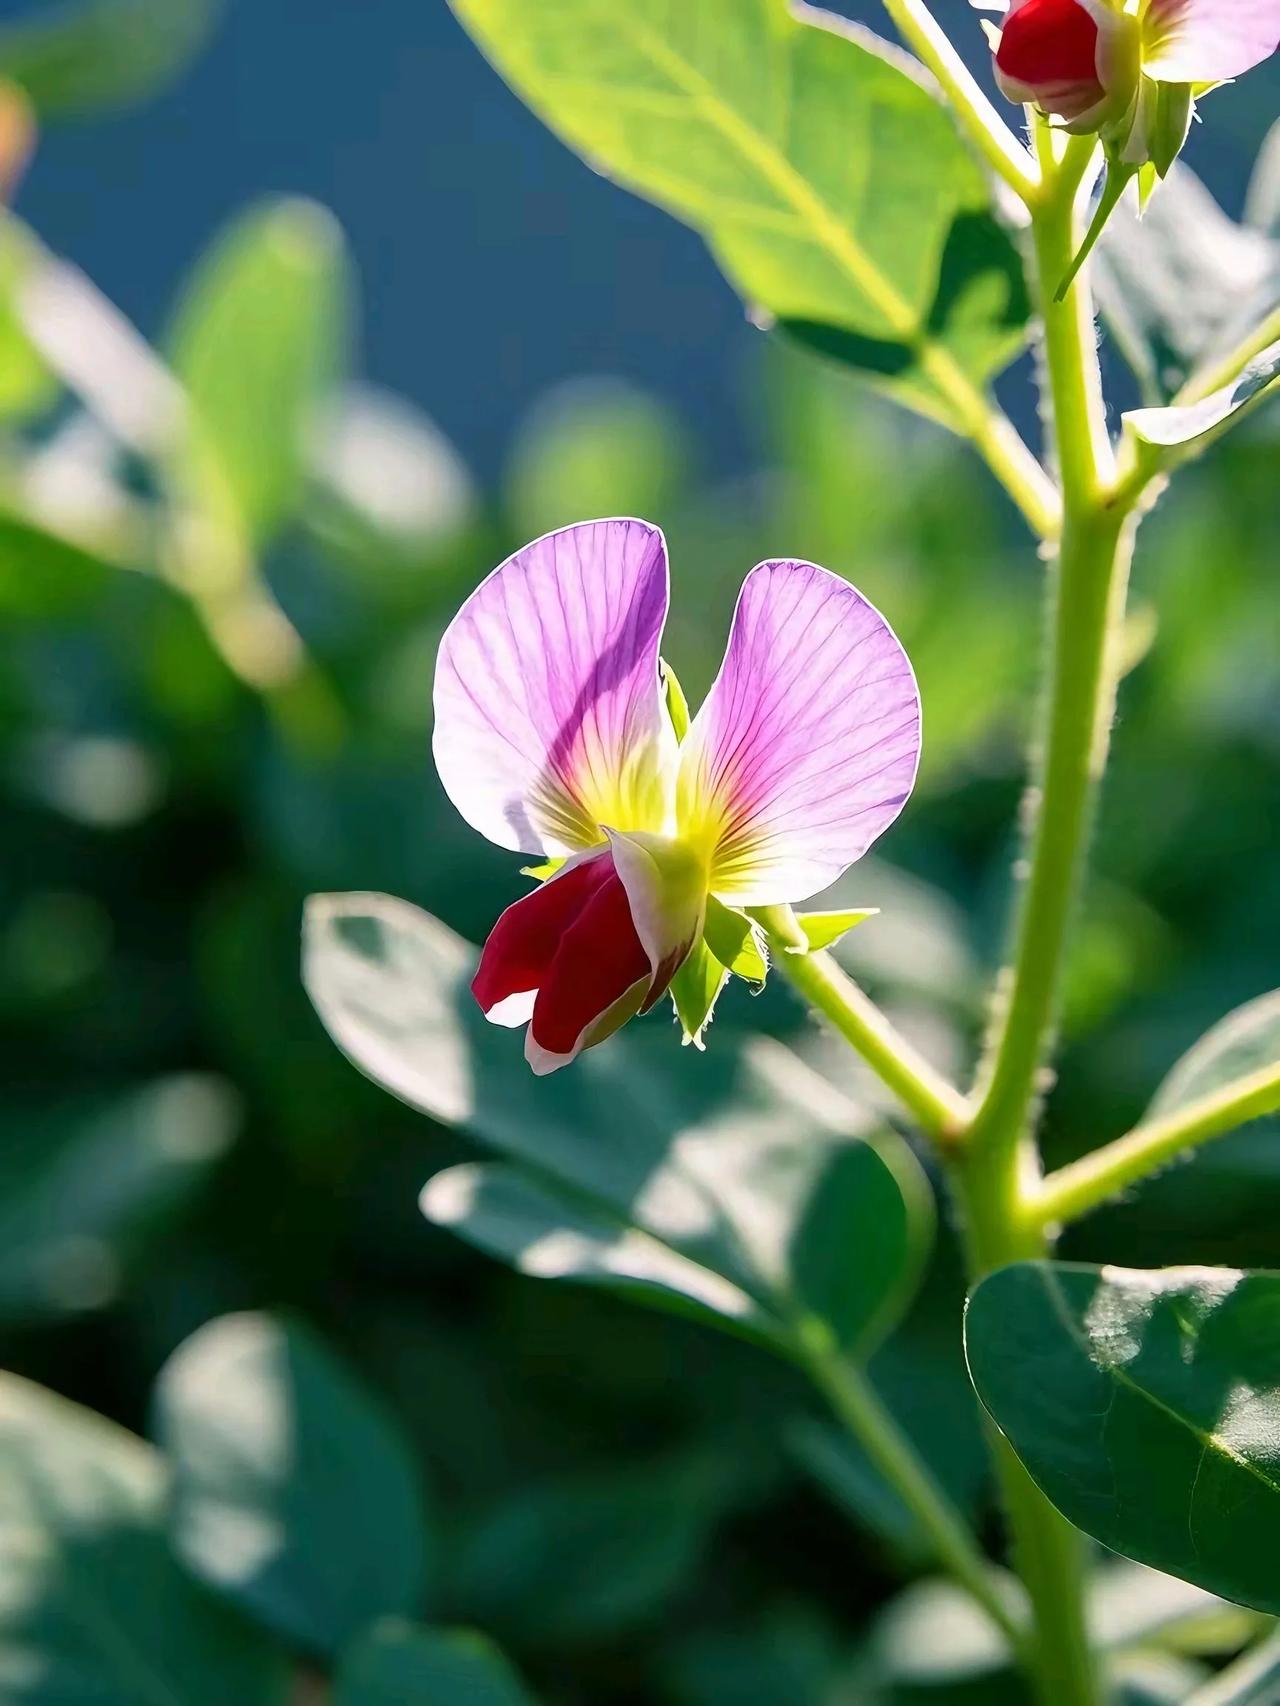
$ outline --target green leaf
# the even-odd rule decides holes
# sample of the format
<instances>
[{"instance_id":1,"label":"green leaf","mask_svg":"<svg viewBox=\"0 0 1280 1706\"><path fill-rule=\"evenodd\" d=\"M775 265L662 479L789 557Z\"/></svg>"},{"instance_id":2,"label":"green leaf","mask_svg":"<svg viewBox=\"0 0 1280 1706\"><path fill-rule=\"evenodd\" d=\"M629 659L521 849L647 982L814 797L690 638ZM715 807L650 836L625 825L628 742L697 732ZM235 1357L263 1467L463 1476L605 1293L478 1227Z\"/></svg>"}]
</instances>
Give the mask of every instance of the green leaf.
<instances>
[{"instance_id":1,"label":"green leaf","mask_svg":"<svg viewBox=\"0 0 1280 1706\"><path fill-rule=\"evenodd\" d=\"M1280 990L1274 990L1240 1006L1214 1025L1173 1067L1157 1091L1148 1113L1149 1119L1168 1116L1237 1080L1280 1062Z\"/></svg>"},{"instance_id":2,"label":"green leaf","mask_svg":"<svg viewBox=\"0 0 1280 1706\"><path fill-rule=\"evenodd\" d=\"M1168 401L1201 368L1236 345L1274 304L1280 285L1280 244L1262 230L1236 225L1219 207L1194 173L1178 162L1141 218L1123 203L1114 213L1095 256L1095 286L1114 339L1141 384L1144 400L1155 406Z\"/></svg>"},{"instance_id":3,"label":"green leaf","mask_svg":"<svg viewBox=\"0 0 1280 1706\"><path fill-rule=\"evenodd\" d=\"M1203 447L1202 441L1219 436L1248 410L1261 404L1275 388L1280 375L1280 341L1276 341L1247 364L1235 380L1196 403L1131 411L1122 417L1141 442L1158 450L1187 452Z\"/></svg>"},{"instance_id":4,"label":"green leaf","mask_svg":"<svg viewBox=\"0 0 1280 1706\"><path fill-rule=\"evenodd\" d=\"M79 613L99 600L110 580L111 564L20 515L0 511L0 617L32 621L56 621Z\"/></svg>"},{"instance_id":5,"label":"green leaf","mask_svg":"<svg viewBox=\"0 0 1280 1706\"><path fill-rule=\"evenodd\" d=\"M426 1580L429 1539L418 1470L392 1421L336 1357L303 1325L255 1313L222 1317L199 1330L174 1353L160 1375L155 1398L155 1433L174 1465L171 1529L176 1548L192 1572L279 1634L319 1653L334 1653L375 1618L417 1610Z\"/></svg>"},{"instance_id":6,"label":"green leaf","mask_svg":"<svg viewBox=\"0 0 1280 1706\"><path fill-rule=\"evenodd\" d=\"M25 329L21 311L21 293L40 264L39 244L19 220L7 216L0 230L0 417L7 422L20 421L43 413L57 400L60 385Z\"/></svg>"},{"instance_id":7,"label":"green leaf","mask_svg":"<svg viewBox=\"0 0 1280 1706\"><path fill-rule=\"evenodd\" d=\"M482 1636L469 1631L428 1630L390 1619L361 1637L343 1653L335 1680L333 1706L532 1706L532 1698L498 1649Z\"/></svg>"},{"instance_id":8,"label":"green leaf","mask_svg":"<svg viewBox=\"0 0 1280 1706\"><path fill-rule=\"evenodd\" d=\"M984 1404L1042 1490L1070 1520L1114 1550L1242 1603L1275 1615L1280 1609L1280 1583L1274 1566L1280 1541L1280 1275L1222 1269L1176 1268L1151 1272L1041 1262L1012 1265L983 1280L972 1294L966 1320L966 1344L972 1378Z\"/></svg>"},{"instance_id":9,"label":"green leaf","mask_svg":"<svg viewBox=\"0 0 1280 1706\"><path fill-rule=\"evenodd\" d=\"M809 7L788 8L783 0L638 0L619 8L594 0L450 0L456 13L510 84L587 160L700 230L746 303L779 322L834 329L845 359L905 401L960 426L980 384L1003 366L1021 343L1027 304L1011 243L990 217L990 188L941 105L901 57L864 30Z\"/></svg>"},{"instance_id":10,"label":"green leaf","mask_svg":"<svg viewBox=\"0 0 1280 1706\"><path fill-rule=\"evenodd\" d=\"M709 896L704 927L704 941L718 962L732 974L753 985L755 990L763 988L768 976L768 965L762 930L756 923L745 914L724 904L714 896Z\"/></svg>"},{"instance_id":11,"label":"green leaf","mask_svg":"<svg viewBox=\"0 0 1280 1706\"><path fill-rule=\"evenodd\" d=\"M656 1023L641 1023L548 1079L530 1074L515 1037L486 1023L469 994L475 951L427 914L385 896L313 897L306 916L304 975L313 1002L337 1044L374 1080L446 1125L462 1128L537 1174L552 1202L564 1194L573 1208L548 1216L543 1237L564 1228L581 1238L583 1209L593 1210L591 1237L598 1245L599 1226L633 1227L703 1271L694 1290L665 1265L662 1281L707 1306L717 1276L735 1290L724 1314L740 1323L742 1293L783 1347L816 1316L845 1347L862 1353L892 1324L915 1283L931 1224L927 1184L908 1148L889 1133L874 1135L871 1117L827 1087L778 1043L727 1036L706 1056L678 1049ZM488 1215L483 1237L499 1243ZM453 1225L470 1236L454 1204Z\"/></svg>"},{"instance_id":12,"label":"green leaf","mask_svg":"<svg viewBox=\"0 0 1280 1706\"><path fill-rule=\"evenodd\" d=\"M71 1315L115 1301L131 1258L152 1231L181 1208L225 1154L240 1122L236 1097L222 1080L194 1075L174 1075L107 1102L56 1104L36 1115L20 1108L9 1109L0 1125L0 1321L24 1324Z\"/></svg>"},{"instance_id":13,"label":"green leaf","mask_svg":"<svg viewBox=\"0 0 1280 1706\"><path fill-rule=\"evenodd\" d=\"M218 0L66 0L60 6L43 8L39 15L5 24L0 30L0 76L21 86L42 115L85 114L127 105L145 99L176 79L205 44L222 11Z\"/></svg>"},{"instance_id":14,"label":"green leaf","mask_svg":"<svg viewBox=\"0 0 1280 1706\"><path fill-rule=\"evenodd\" d=\"M1195 1697L1195 1706L1274 1706L1275 1699L1280 1698L1280 1633L1274 1633L1214 1678L1213 1686Z\"/></svg>"},{"instance_id":15,"label":"green leaf","mask_svg":"<svg viewBox=\"0 0 1280 1706\"><path fill-rule=\"evenodd\" d=\"M188 393L193 418L184 474L202 508L217 522L235 527L257 541L271 537L299 498L317 409L341 373L349 283L342 233L328 212L310 201L288 199L263 204L237 219L198 263L170 335L173 366Z\"/></svg>"},{"instance_id":16,"label":"green leaf","mask_svg":"<svg viewBox=\"0 0 1280 1706\"><path fill-rule=\"evenodd\" d=\"M522 1642L543 1646L610 1638L653 1619L697 1570L726 1495L724 1468L703 1458L680 1460L571 1476L522 1491L499 1503L461 1543L452 1595L471 1618Z\"/></svg>"},{"instance_id":17,"label":"green leaf","mask_svg":"<svg viewBox=\"0 0 1280 1706\"><path fill-rule=\"evenodd\" d=\"M164 1534L165 1470L159 1454L134 1435L28 1381L6 1374L0 1377L0 1577L0 1695L8 1706L51 1706L55 1702L118 1706L284 1706L289 1697L289 1674L279 1655L185 1575L168 1550Z\"/></svg>"},{"instance_id":18,"label":"green leaf","mask_svg":"<svg viewBox=\"0 0 1280 1706\"><path fill-rule=\"evenodd\" d=\"M465 1164L449 1168L431 1179L421 1194L422 1211L434 1224L451 1229L468 1242L530 1276L601 1284L664 1304L700 1320L738 1324L746 1334L768 1339L772 1323L749 1295L719 1275L696 1264L651 1235L609 1214L592 1201L576 1202L571 1194L507 1163Z\"/></svg>"},{"instance_id":19,"label":"green leaf","mask_svg":"<svg viewBox=\"0 0 1280 1706\"><path fill-rule=\"evenodd\" d=\"M845 910L796 914L796 921L807 940L812 951L824 949L835 945L851 930L878 913L878 908L857 910Z\"/></svg>"},{"instance_id":20,"label":"green leaf","mask_svg":"<svg viewBox=\"0 0 1280 1706\"><path fill-rule=\"evenodd\" d=\"M1125 1201L1104 1212L1107 1220L1123 1233L1140 1260L1149 1248L1155 1261L1173 1238L1197 1260L1242 1265L1272 1260L1276 1206L1280 1196L1280 1113L1262 1117L1193 1152L1182 1162L1139 1184ZM1280 991L1269 992L1243 1005L1214 1025L1169 1072L1148 1109L1147 1119L1160 1119L1280 1060Z\"/></svg>"}]
</instances>

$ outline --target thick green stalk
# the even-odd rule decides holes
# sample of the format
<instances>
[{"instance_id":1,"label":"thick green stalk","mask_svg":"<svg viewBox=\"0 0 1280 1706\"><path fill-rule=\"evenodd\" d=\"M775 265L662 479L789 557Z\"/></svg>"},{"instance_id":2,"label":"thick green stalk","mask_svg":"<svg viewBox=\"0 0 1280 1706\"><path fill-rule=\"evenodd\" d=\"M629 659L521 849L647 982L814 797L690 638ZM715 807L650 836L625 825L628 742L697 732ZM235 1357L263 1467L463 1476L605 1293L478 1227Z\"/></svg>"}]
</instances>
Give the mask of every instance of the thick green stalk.
<instances>
[{"instance_id":1,"label":"thick green stalk","mask_svg":"<svg viewBox=\"0 0 1280 1706\"><path fill-rule=\"evenodd\" d=\"M1095 153L1091 139L1072 139L1058 159L1043 125L1037 140L1045 184L1031 211L1052 442L1063 494L1063 527L1052 581L1051 666L1028 880L1022 903L1013 962L1004 982L1004 1005L980 1079L978 1110L952 1170L975 1278L1012 1261L1048 1254L1046 1235L1029 1208L1040 1165L1031 1134L1042 1069L1055 1024L1066 947L1114 705L1116 648L1123 612L1130 538L1125 511L1111 499L1115 463L1106 433L1086 272L1057 300L1079 242L1078 201ZM1086 1619L1084 1539L1038 1491L1003 1439L993 1445L1018 1568L1031 1597L1035 1627L1033 1678L1043 1706L1096 1706L1103 1695Z\"/></svg>"}]
</instances>

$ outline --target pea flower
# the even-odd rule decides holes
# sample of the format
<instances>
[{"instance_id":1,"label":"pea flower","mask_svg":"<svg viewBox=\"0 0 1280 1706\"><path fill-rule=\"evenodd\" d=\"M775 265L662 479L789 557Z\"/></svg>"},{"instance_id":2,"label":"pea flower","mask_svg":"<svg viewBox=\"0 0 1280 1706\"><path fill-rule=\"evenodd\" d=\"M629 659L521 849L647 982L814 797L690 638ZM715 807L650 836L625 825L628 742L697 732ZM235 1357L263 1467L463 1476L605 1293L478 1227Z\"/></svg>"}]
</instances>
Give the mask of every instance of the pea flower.
<instances>
[{"instance_id":1,"label":"pea flower","mask_svg":"<svg viewBox=\"0 0 1280 1706\"><path fill-rule=\"evenodd\" d=\"M761 562L744 580L720 673L692 725L658 655L669 599L668 552L660 529L631 518L572 525L535 541L506 560L470 596L444 634L436 664L433 753L445 791L466 821L494 844L551 861L545 882L503 911L485 945L471 989L488 1019L503 1026L528 1025L524 1053L536 1074L554 1071L658 1003L696 953L734 958L725 937L750 950L748 907L798 902L833 882L894 821L912 790L920 747L920 701L909 660L886 621L849 583L806 561Z\"/></svg>"},{"instance_id":2,"label":"pea flower","mask_svg":"<svg viewBox=\"0 0 1280 1706\"><path fill-rule=\"evenodd\" d=\"M1270 56L1280 42L1280 0L1011 0L1002 31L993 32L996 80L1009 100L1032 104L1061 120L1070 132L1101 132L1117 159L1135 168L1151 162L1163 176L1184 143L1196 95L1241 75Z\"/></svg>"}]
</instances>

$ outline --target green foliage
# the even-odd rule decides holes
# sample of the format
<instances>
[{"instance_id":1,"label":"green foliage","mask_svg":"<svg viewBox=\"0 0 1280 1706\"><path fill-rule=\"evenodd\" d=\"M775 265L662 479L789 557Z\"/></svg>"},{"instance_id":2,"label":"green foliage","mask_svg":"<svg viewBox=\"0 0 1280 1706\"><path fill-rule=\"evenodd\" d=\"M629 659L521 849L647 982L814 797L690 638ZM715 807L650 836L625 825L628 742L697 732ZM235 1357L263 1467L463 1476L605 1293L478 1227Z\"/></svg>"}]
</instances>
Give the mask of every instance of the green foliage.
<instances>
[{"instance_id":1,"label":"green foliage","mask_svg":"<svg viewBox=\"0 0 1280 1706\"><path fill-rule=\"evenodd\" d=\"M583 1057L576 1071L536 1080L504 1034L485 1023L468 994L475 954L436 920L386 896L317 897L309 905L303 966L308 992L335 1041L370 1077L439 1121L461 1127L537 1173L467 1169L435 1180L423 1198L427 1214L525 1269L675 1293L734 1324L791 1349L817 1324L850 1352L865 1353L899 1313L915 1280L928 1229L928 1190L909 1151L889 1133L866 1136L867 1117L831 1093L776 1042L730 1038L697 1062L650 1033L628 1034L608 1051ZM616 1108L628 1109L626 1128L618 1129ZM851 1244L857 1261L837 1256Z\"/></svg>"},{"instance_id":2,"label":"green foliage","mask_svg":"<svg viewBox=\"0 0 1280 1706\"><path fill-rule=\"evenodd\" d=\"M954 394L980 384L1007 364L1023 340L1027 303L1013 246L991 216L988 186L937 100L876 38L812 7L792 11L780 0L693 0L676 10L650 0L616 11L585 0L559 0L532 9L516 0L453 0L454 10L514 87L585 157L699 229L749 307L828 349L901 399L963 429Z\"/></svg>"},{"instance_id":3,"label":"green foliage","mask_svg":"<svg viewBox=\"0 0 1280 1706\"><path fill-rule=\"evenodd\" d=\"M430 1546L419 1473L394 1425L312 1332L299 1323L243 1313L212 1321L184 1344L161 1372L155 1400L155 1431L173 1466L170 1522L175 1548L193 1573L286 1640L321 1653L335 1653L377 1617L416 1611L423 1597Z\"/></svg>"},{"instance_id":4,"label":"green foliage","mask_svg":"<svg viewBox=\"0 0 1280 1706\"><path fill-rule=\"evenodd\" d=\"M335 1680L334 1706L531 1706L531 1698L499 1652L485 1639L470 1632L436 1632L393 1621L382 1624L357 1640L344 1655Z\"/></svg>"},{"instance_id":5,"label":"green foliage","mask_svg":"<svg viewBox=\"0 0 1280 1706\"><path fill-rule=\"evenodd\" d=\"M231 1699L249 1706L286 1706L286 1666L254 1633L186 1577L167 1549L164 1530L165 1472L157 1452L127 1432L31 1383L6 1374L0 1381L0 1453L6 1466L0 1497L0 1566L6 1586L0 1605L0 1694L15 1706L48 1706L51 1701L88 1702L103 1706L169 1706L177 1699L194 1706L224 1706Z\"/></svg>"},{"instance_id":6,"label":"green foliage","mask_svg":"<svg viewBox=\"0 0 1280 1706\"><path fill-rule=\"evenodd\" d=\"M0 1318L11 1324L58 1318L101 1307L117 1296L132 1264L145 1254L149 1233L178 1212L224 1156L235 1133L240 1113L230 1087L218 1079L191 1075L170 1077L108 1101L57 1105L41 1112L9 1108L0 1128Z\"/></svg>"},{"instance_id":7,"label":"green foliage","mask_svg":"<svg viewBox=\"0 0 1280 1706\"><path fill-rule=\"evenodd\" d=\"M1280 1527L1280 1480L1277 1476L1277 1348L1280 1344L1280 1275L1176 1267L1157 1272L1027 1262L1003 1269L978 1284L966 1316L966 1347L974 1383L984 1404L1040 1486L1069 1519L1113 1549L1272 1615L1280 1609L1273 1564Z\"/></svg>"},{"instance_id":8,"label":"green foliage","mask_svg":"<svg viewBox=\"0 0 1280 1706\"><path fill-rule=\"evenodd\" d=\"M203 258L179 307L169 340L174 371L184 386L191 413L190 440L184 451L185 477L214 524L235 526L257 542L270 537L299 497L307 453L307 433L315 428L319 404L341 373L348 289L344 238L330 215L321 207L297 199L265 204L240 217Z\"/></svg>"},{"instance_id":9,"label":"green foliage","mask_svg":"<svg viewBox=\"0 0 1280 1706\"><path fill-rule=\"evenodd\" d=\"M21 85L41 114L91 114L144 99L179 77L206 42L220 16L221 0L61 0L34 16L8 22L0 29L0 76Z\"/></svg>"},{"instance_id":10,"label":"green foliage","mask_svg":"<svg viewBox=\"0 0 1280 1706\"><path fill-rule=\"evenodd\" d=\"M1205 441L1234 424L1233 417L1262 404L1273 391L1280 372L1280 340L1249 362L1232 382L1196 402L1182 405L1131 411L1123 418L1142 444L1156 450L1185 454L1203 447Z\"/></svg>"}]
</instances>

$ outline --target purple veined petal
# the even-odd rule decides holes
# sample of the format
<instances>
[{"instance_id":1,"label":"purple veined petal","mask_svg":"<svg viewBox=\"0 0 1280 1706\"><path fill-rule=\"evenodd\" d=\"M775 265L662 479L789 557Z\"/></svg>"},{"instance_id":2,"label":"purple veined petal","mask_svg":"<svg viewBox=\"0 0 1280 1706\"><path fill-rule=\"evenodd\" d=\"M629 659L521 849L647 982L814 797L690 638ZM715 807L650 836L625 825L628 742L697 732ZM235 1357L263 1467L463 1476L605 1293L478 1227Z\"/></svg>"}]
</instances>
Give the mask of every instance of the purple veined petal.
<instances>
[{"instance_id":1,"label":"purple veined petal","mask_svg":"<svg viewBox=\"0 0 1280 1706\"><path fill-rule=\"evenodd\" d=\"M761 563L746 577L721 670L682 747L678 797L679 832L713 849L710 890L740 906L799 901L827 886L864 852L898 815L914 785L920 750L920 708L915 676L904 650L884 618L849 583L811 563L788 560Z\"/></svg>"},{"instance_id":2,"label":"purple veined petal","mask_svg":"<svg viewBox=\"0 0 1280 1706\"><path fill-rule=\"evenodd\" d=\"M1280 42L1280 0L1148 0L1142 22L1144 46L1143 71L1157 81L1211 83L1238 77L1271 56Z\"/></svg>"},{"instance_id":3,"label":"purple veined petal","mask_svg":"<svg viewBox=\"0 0 1280 1706\"><path fill-rule=\"evenodd\" d=\"M433 754L445 791L466 821L498 846L527 853L570 854L602 841L602 823L624 830L665 828L675 766L675 741L660 693L658 655L669 597L667 549L661 531L643 521L623 518L582 523L545 535L504 561L469 597L440 642L435 679Z\"/></svg>"}]
</instances>

